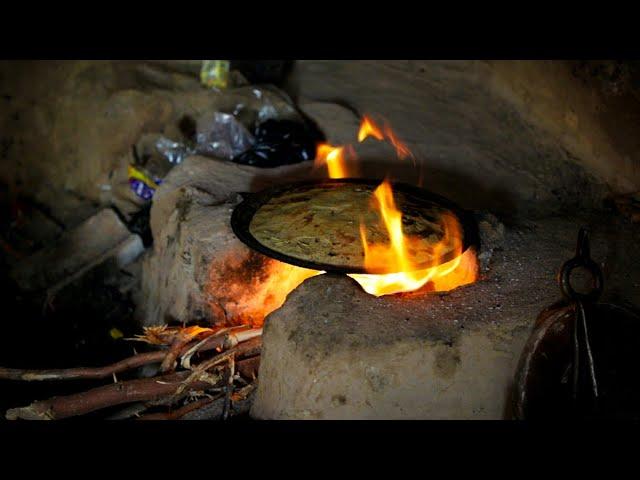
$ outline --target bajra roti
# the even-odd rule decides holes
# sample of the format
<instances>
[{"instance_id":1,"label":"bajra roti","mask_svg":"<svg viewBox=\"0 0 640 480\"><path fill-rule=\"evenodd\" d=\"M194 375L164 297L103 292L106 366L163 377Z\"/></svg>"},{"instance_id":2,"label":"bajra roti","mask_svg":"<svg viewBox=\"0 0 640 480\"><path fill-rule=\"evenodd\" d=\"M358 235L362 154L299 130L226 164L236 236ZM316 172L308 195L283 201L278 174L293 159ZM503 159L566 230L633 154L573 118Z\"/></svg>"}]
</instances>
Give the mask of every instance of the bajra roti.
<instances>
[{"instance_id":1,"label":"bajra roti","mask_svg":"<svg viewBox=\"0 0 640 480\"><path fill-rule=\"evenodd\" d=\"M365 225L368 242L389 244L390 240L372 196L376 186L346 183L320 186L301 186L276 195L258 208L249 224L249 231L258 242L277 252L301 260L332 266L349 266L360 269L364 267L364 251L360 234L360 222ZM413 237L409 251L410 260L414 265L433 266L434 245L442 240L444 232L442 219L444 215L453 216L452 212L435 204L431 205L402 192L394 192L395 205L403 214L403 234ZM438 251L438 259L450 252L457 242L451 242Z\"/></svg>"}]
</instances>

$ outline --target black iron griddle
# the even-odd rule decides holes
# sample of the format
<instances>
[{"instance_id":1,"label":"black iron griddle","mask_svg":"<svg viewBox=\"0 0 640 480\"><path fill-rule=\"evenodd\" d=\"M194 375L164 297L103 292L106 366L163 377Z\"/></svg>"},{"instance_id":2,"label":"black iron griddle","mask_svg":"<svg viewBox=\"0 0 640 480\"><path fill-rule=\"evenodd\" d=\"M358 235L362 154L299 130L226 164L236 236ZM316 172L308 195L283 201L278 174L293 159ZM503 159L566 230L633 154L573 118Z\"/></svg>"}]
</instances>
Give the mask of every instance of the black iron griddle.
<instances>
[{"instance_id":1,"label":"black iron griddle","mask_svg":"<svg viewBox=\"0 0 640 480\"><path fill-rule=\"evenodd\" d=\"M350 178L343 179L307 180L269 188L257 193L246 193L242 194L244 200L234 208L231 219L231 227L238 238L251 248L265 255L283 262L305 268L334 273L394 273L387 270L379 272L367 270L360 266L323 264L292 256L276 251L258 241L251 233L249 228L253 217L260 207L273 198L301 188L336 188L346 184L353 184L374 187L378 186L382 181L377 179L358 179ZM401 192L419 205L423 205L427 208L436 207L447 210L457 218L460 223L463 236L462 243L464 252L471 247L479 248L479 238L476 221L471 213L464 210L449 200L418 187L407 184L391 182L394 192ZM455 253L451 252L443 257L441 263L445 263L455 258Z\"/></svg>"}]
</instances>

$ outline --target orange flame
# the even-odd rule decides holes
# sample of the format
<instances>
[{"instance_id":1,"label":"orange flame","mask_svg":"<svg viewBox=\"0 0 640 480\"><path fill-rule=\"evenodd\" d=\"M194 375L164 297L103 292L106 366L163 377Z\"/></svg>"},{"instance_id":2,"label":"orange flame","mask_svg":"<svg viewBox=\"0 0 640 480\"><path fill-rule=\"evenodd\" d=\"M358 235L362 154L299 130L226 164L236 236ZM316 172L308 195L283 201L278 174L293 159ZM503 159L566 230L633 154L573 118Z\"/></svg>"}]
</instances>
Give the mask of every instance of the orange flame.
<instances>
[{"instance_id":1,"label":"orange flame","mask_svg":"<svg viewBox=\"0 0 640 480\"><path fill-rule=\"evenodd\" d=\"M398 157L403 160L407 158L411 158L415 164L415 160L412 153L407 146L407 145L400 141L396 135L391 129L388 125L385 125L385 133L386 137L391 144L395 147Z\"/></svg>"},{"instance_id":2,"label":"orange flame","mask_svg":"<svg viewBox=\"0 0 640 480\"><path fill-rule=\"evenodd\" d=\"M406 144L401 141L400 140L387 122L385 122L383 129L376 125L371 118L365 115L362 120L358 135L358 141L362 142L370 136L380 141L386 140L393 145L399 158L402 159L411 158L415 162L414 156Z\"/></svg>"},{"instance_id":3,"label":"orange flame","mask_svg":"<svg viewBox=\"0 0 640 480\"><path fill-rule=\"evenodd\" d=\"M382 141L384 138L382 133L378 126L367 116L363 116L360 128L358 134L358 141L363 142L367 137L371 136L380 141Z\"/></svg>"},{"instance_id":4,"label":"orange flame","mask_svg":"<svg viewBox=\"0 0 640 480\"><path fill-rule=\"evenodd\" d=\"M414 237L404 235L402 228L402 214L395 205L391 184L386 179L374 192L374 198L383 223L387 231L390 243L370 244L367 240L365 227L361 222L360 229L365 258L364 263L366 269L376 271L383 269L390 270L395 273L381 274L350 274L368 293L378 296L417 290L431 282L434 289L439 291L448 290L475 281L477 274L477 264L475 255L472 251L462 252L461 231L459 223L452 215L442 215L442 223L443 237L433 248L431 263L433 267L417 270L409 255L412 246L421 240ZM454 259L445 263L441 263L444 253L453 251Z\"/></svg>"},{"instance_id":5,"label":"orange flame","mask_svg":"<svg viewBox=\"0 0 640 480\"><path fill-rule=\"evenodd\" d=\"M346 178L348 175L345 162L345 147L341 146L339 147L335 147L325 143L322 143L317 146L317 151L315 163L316 166L324 165L326 164L328 168L328 173L330 178Z\"/></svg>"},{"instance_id":6,"label":"orange flame","mask_svg":"<svg viewBox=\"0 0 640 480\"><path fill-rule=\"evenodd\" d=\"M367 242L365 225L361 222L360 231L365 258L365 270L378 272L382 270L392 271L395 273L381 274L350 274L368 293L378 296L402 292L414 291L429 285L436 291L445 291L476 281L478 267L475 252L468 250L463 254L461 240L462 236L458 220L451 215L443 215L442 222L443 238L433 247L432 266L418 270L411 260L409 252L421 241L417 238L404 235L402 228L402 214L396 207L391 185L386 179L374 192L373 198L389 237L389 244L375 244ZM400 159L411 158L415 165L415 158L407 145L400 140L386 121L381 129L369 116L363 116L357 137L360 143L369 137L391 143ZM348 176L345 160L345 152L349 151L355 157L350 145L337 147L327 144L318 144L316 165L327 165L329 178L344 178ZM442 255L446 252L453 252L454 259L442 264Z\"/></svg>"},{"instance_id":7,"label":"orange flame","mask_svg":"<svg viewBox=\"0 0 640 480\"><path fill-rule=\"evenodd\" d=\"M445 291L476 281L478 268L475 252L471 248L462 253L460 225L454 216L445 214L442 218L443 237L433 248L430 266L417 270L409 255L420 239L404 234L402 227L402 213L396 206L391 185L386 179L374 192L373 200L389 238L389 243L372 243L367 240L365 223L360 222L360 234L363 247L365 269L369 272L389 271L395 273L373 274L349 274L369 293L376 296L427 289L438 291ZM291 292L306 279L326 272L306 269L284 263L253 253L244 256L231 251L227 257L211 265L207 292L212 313L216 323L261 326L267 315L281 306ZM351 145L337 147L324 143L318 145L315 166L327 166L329 178L346 178L349 173L354 174L354 165L348 166L352 171L348 171L345 160L356 156ZM394 146L399 158L414 157L407 146L401 142L386 122L382 130L369 117L364 116L357 138L361 143L370 136L380 141L387 140ZM441 263L443 253L452 251L456 257L445 263ZM193 334L197 335L199 331L194 329Z\"/></svg>"},{"instance_id":8,"label":"orange flame","mask_svg":"<svg viewBox=\"0 0 640 480\"><path fill-rule=\"evenodd\" d=\"M299 267L278 261L252 252L242 255L232 252L210 266L207 294L215 323L237 325L243 324L258 327L262 325L267 315L282 306L288 294L306 279L324 272Z\"/></svg>"}]
</instances>

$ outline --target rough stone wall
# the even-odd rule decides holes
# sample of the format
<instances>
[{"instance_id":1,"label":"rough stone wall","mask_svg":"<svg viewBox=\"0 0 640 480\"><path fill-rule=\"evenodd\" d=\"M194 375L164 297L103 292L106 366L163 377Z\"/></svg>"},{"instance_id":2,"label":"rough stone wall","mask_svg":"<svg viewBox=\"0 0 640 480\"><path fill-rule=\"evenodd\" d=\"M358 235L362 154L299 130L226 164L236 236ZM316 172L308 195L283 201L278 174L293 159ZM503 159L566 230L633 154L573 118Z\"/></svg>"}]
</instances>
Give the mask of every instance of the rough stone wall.
<instances>
[{"instance_id":1,"label":"rough stone wall","mask_svg":"<svg viewBox=\"0 0 640 480\"><path fill-rule=\"evenodd\" d=\"M451 195L461 203L475 203L479 208L505 209L513 212L596 205L611 190L619 193L640 188L638 125L640 109L636 84L631 81L612 83L617 88L604 88L599 76L566 61L325 61L303 60L296 63L289 89L302 100L340 100L362 113L372 112L384 115L416 154L427 188ZM201 89L197 76L199 61L0 61L0 180L47 203L55 203L57 191L65 190L92 201L107 204L126 189L126 166L131 158L131 147L144 133L160 133L173 138L179 137L179 118L221 108L230 97ZM396 163L394 169L399 177L416 177L414 168ZM396 162L392 151L369 160L383 163Z\"/></svg>"},{"instance_id":2,"label":"rough stone wall","mask_svg":"<svg viewBox=\"0 0 640 480\"><path fill-rule=\"evenodd\" d=\"M361 113L377 113L385 116L399 135L414 152L425 170L425 186L434 190L456 190L454 184L464 184L467 192L474 192L473 198L461 191L457 199L463 203L471 201L483 207L529 213L533 210L553 210L559 207L598 206L609 191L624 192L640 188L639 145L634 134L640 125L640 102L632 90L625 95L612 97L597 87L574 76L568 62L504 61L374 61L328 61L305 60L297 62L289 89L299 97L311 100L338 101L351 106Z\"/></svg>"}]
</instances>

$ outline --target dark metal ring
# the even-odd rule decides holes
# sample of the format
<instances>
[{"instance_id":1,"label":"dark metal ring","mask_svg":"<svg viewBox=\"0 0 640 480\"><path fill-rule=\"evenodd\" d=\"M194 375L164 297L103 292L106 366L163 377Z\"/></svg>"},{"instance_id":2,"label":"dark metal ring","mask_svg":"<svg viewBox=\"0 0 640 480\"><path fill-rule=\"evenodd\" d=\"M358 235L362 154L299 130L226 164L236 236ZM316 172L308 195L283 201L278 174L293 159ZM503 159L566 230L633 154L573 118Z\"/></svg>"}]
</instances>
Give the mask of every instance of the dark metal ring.
<instances>
[{"instance_id":1,"label":"dark metal ring","mask_svg":"<svg viewBox=\"0 0 640 480\"><path fill-rule=\"evenodd\" d=\"M594 261L589 258L580 257L576 257L565 262L560 271L560 287L563 294L567 299L574 301L580 300L585 301L594 301L601 295L603 288L603 277L602 272L598 265ZM571 284L570 279L571 274L574 269L581 267L585 269L592 275L592 290L588 293L584 294L575 291Z\"/></svg>"}]
</instances>

